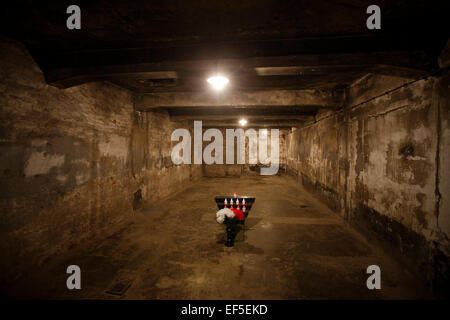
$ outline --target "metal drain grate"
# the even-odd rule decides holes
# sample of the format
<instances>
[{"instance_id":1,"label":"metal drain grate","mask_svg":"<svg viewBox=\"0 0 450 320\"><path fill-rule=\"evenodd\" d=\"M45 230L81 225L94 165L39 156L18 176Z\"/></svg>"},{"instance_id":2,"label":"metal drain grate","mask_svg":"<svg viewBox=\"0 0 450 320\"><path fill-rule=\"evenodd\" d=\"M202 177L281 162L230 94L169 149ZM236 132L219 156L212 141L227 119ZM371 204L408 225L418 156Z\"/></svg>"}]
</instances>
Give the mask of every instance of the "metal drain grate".
<instances>
[{"instance_id":1,"label":"metal drain grate","mask_svg":"<svg viewBox=\"0 0 450 320\"><path fill-rule=\"evenodd\" d=\"M105 292L108 294L114 295L117 296L121 296L128 290L132 283L132 281L125 281L121 282L118 282L113 285L110 289Z\"/></svg>"}]
</instances>

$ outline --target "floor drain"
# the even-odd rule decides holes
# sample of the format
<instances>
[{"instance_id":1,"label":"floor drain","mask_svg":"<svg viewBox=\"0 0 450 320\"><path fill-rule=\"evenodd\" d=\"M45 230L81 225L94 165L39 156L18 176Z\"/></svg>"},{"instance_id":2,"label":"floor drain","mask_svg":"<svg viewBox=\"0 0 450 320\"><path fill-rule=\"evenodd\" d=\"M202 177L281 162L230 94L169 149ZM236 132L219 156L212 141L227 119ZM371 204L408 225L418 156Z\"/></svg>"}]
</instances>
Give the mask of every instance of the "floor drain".
<instances>
[{"instance_id":1,"label":"floor drain","mask_svg":"<svg viewBox=\"0 0 450 320\"><path fill-rule=\"evenodd\" d=\"M110 289L105 292L108 294L109 294L117 296L121 296L128 290L132 283L132 281L126 281L122 282L118 282L113 285Z\"/></svg>"}]
</instances>

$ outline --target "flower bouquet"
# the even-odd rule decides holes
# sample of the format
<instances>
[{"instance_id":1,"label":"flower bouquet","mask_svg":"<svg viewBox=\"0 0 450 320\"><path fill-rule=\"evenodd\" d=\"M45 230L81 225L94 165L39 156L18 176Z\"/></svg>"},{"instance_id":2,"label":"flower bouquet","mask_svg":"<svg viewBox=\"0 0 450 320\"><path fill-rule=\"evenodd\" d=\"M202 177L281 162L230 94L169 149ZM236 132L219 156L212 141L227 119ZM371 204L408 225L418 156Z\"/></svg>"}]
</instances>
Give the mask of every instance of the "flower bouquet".
<instances>
[{"instance_id":1,"label":"flower bouquet","mask_svg":"<svg viewBox=\"0 0 450 320\"><path fill-rule=\"evenodd\" d=\"M216 213L216 221L220 224L226 224L227 237L226 246L230 247L234 246L234 239L236 235L239 230L238 224L242 224L245 217L242 211L238 209L230 208L223 208Z\"/></svg>"}]
</instances>

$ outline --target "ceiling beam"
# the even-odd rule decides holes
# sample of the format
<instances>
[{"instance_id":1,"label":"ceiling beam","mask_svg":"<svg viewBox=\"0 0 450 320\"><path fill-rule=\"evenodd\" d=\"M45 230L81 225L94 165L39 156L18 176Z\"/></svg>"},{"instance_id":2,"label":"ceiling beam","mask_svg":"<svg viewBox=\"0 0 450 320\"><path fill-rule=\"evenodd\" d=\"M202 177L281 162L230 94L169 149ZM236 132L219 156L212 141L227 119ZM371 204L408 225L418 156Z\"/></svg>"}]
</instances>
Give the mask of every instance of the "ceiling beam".
<instances>
[{"instance_id":1,"label":"ceiling beam","mask_svg":"<svg viewBox=\"0 0 450 320\"><path fill-rule=\"evenodd\" d=\"M376 34L359 34L340 36L325 36L284 39L227 41L184 41L148 42L146 46L129 46L110 48L75 49L77 46L63 48L39 46L29 46L29 48L43 66L48 67L53 66L57 68L68 67L80 67L88 65L95 66L126 64L140 62L191 61L209 60L244 59L256 57L262 57L335 54L356 53L362 53L369 54L375 52L408 52L427 49L433 42L433 38L415 36L412 43L410 34L398 33L393 33L380 36ZM364 63L372 63L368 61Z\"/></svg>"},{"instance_id":2,"label":"ceiling beam","mask_svg":"<svg viewBox=\"0 0 450 320\"><path fill-rule=\"evenodd\" d=\"M261 76L273 75L277 72L281 75L300 76L298 75L319 76L330 73L362 71L379 72L389 72L390 68L402 77L405 73L407 77L420 75L430 71L431 66L437 63L435 57L422 50L413 54L409 51L383 51L344 53L300 54L280 56L281 51L273 55L225 58L212 59L210 55L199 57L195 54L187 55L182 47L170 50L183 52L180 57L175 58L170 55L159 58L155 57L144 49L105 50L89 52L87 55L82 52L66 53L59 53L38 51L34 54L44 73L48 83L57 87L64 88L88 82L118 78L134 79L139 78L152 78L156 72L177 72L179 78L211 73L218 70L232 76L235 72L240 75ZM400 68L404 72L397 72ZM206 50L204 47L197 50Z\"/></svg>"},{"instance_id":3,"label":"ceiling beam","mask_svg":"<svg viewBox=\"0 0 450 320\"><path fill-rule=\"evenodd\" d=\"M310 90L281 90L259 91L225 91L220 93L211 91L203 92L182 92L154 93L142 95L137 98L136 105L137 110L144 111L154 108L167 107L240 107L244 108L253 107L303 107L307 110L322 108L336 109L342 107L344 98L343 94L332 91Z\"/></svg>"},{"instance_id":4,"label":"ceiling beam","mask_svg":"<svg viewBox=\"0 0 450 320\"><path fill-rule=\"evenodd\" d=\"M256 122L278 120L295 120L306 121L313 120L317 110L313 109L307 110L301 107L281 107L273 108L255 107L251 108L209 107L177 107L173 108L166 108L172 121L200 120L204 121L209 120L219 120L224 121L231 120L236 122L240 119L244 118Z\"/></svg>"},{"instance_id":5,"label":"ceiling beam","mask_svg":"<svg viewBox=\"0 0 450 320\"><path fill-rule=\"evenodd\" d=\"M241 116L244 111L246 115L261 116L269 116L271 115L276 116L280 115L293 116L313 116L317 113L317 108L307 108L299 106L294 107L292 106L286 106L284 107L280 106L276 108L270 107L248 107L244 108L240 107L229 107L225 108L219 107L174 107L166 108L170 116L207 115L216 116L220 116L225 114L233 116Z\"/></svg>"},{"instance_id":6,"label":"ceiling beam","mask_svg":"<svg viewBox=\"0 0 450 320\"><path fill-rule=\"evenodd\" d=\"M231 120L236 122L241 119L245 119L249 121L262 121L285 120L291 120L306 121L315 119L313 115L309 116L303 115L249 115L243 112L241 116L224 114L220 115L181 115L169 116L172 121L197 120L207 121L212 120L226 121Z\"/></svg>"},{"instance_id":7,"label":"ceiling beam","mask_svg":"<svg viewBox=\"0 0 450 320\"><path fill-rule=\"evenodd\" d=\"M209 120L207 121L202 121L202 126L205 127L219 128L224 127L232 128L235 127L242 127L243 129L254 128L282 128L299 127L303 125L306 121L294 120L285 120L261 121L249 120L245 127L240 126L238 122L235 121Z\"/></svg>"}]
</instances>

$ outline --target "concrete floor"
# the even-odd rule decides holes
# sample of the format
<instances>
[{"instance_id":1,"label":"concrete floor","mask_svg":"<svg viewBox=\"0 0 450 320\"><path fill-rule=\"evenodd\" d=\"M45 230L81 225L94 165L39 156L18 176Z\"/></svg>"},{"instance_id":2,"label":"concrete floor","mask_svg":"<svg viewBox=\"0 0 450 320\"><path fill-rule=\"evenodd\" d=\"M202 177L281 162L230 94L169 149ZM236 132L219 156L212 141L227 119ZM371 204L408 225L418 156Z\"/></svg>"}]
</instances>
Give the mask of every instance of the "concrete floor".
<instances>
[{"instance_id":1,"label":"concrete floor","mask_svg":"<svg viewBox=\"0 0 450 320\"><path fill-rule=\"evenodd\" d=\"M114 299L404 299L429 298L427 292L414 277L350 227L337 215L304 190L289 176L253 176L238 178L205 178L185 191L136 213L136 220L102 242L75 249L69 254L49 262L47 266L30 275L8 290L8 294L15 297ZM256 202L248 218L246 240L230 248L224 246L225 235L223 226L215 222L216 205L213 196L231 194L235 191L241 195L256 195ZM65 285L66 279L65 268L71 264L80 265L82 273L82 290L68 291ZM366 286L366 267L373 264L380 265L382 273L382 290L368 290ZM123 296L119 297L104 293L117 283L132 284Z\"/></svg>"}]
</instances>

